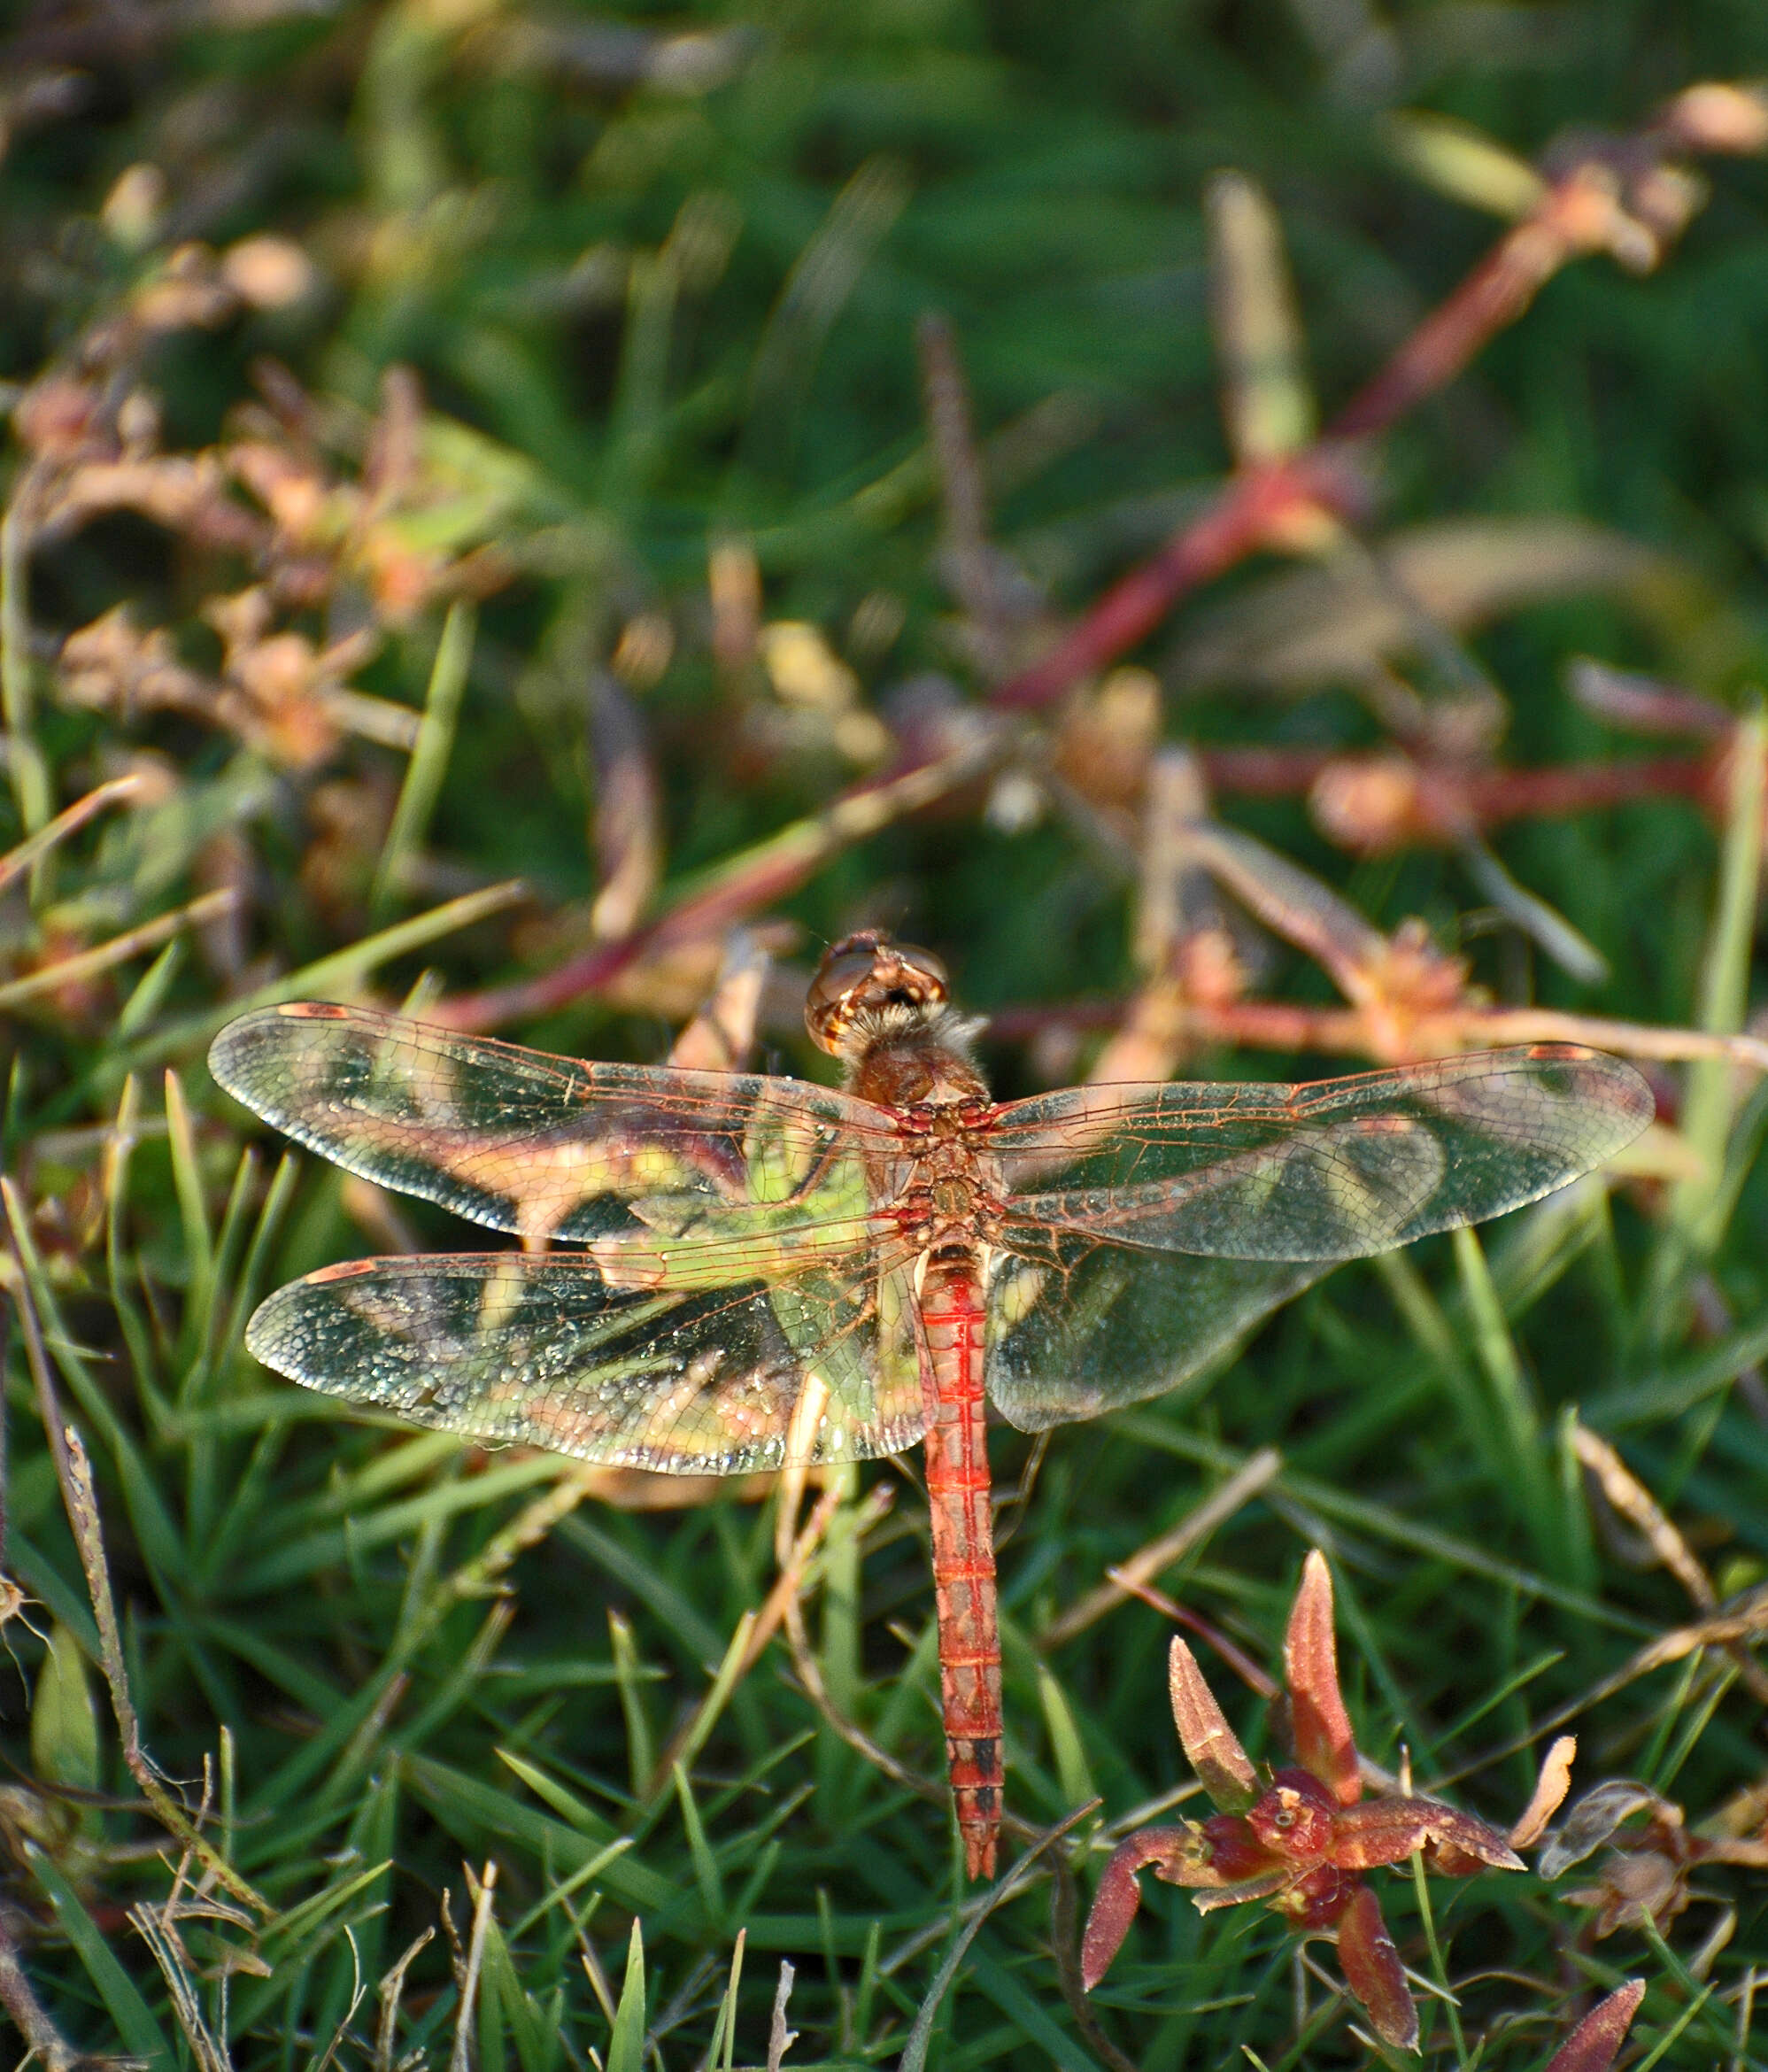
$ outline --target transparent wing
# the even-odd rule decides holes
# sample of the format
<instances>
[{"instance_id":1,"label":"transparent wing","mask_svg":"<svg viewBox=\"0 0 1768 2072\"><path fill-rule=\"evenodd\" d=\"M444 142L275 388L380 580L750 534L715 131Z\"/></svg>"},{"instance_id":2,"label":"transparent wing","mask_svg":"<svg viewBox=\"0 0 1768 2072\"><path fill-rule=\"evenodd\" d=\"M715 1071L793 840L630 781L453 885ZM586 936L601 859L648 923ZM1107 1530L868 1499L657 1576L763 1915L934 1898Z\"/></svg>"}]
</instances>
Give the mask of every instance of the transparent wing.
<instances>
[{"instance_id":1,"label":"transparent wing","mask_svg":"<svg viewBox=\"0 0 1768 2072\"><path fill-rule=\"evenodd\" d=\"M251 1012L216 1038L209 1059L215 1079L262 1118L354 1174L440 1204L498 1231L578 1242L644 1225L683 1236L710 1211L722 1233L774 1231L852 1216L895 1183L897 1140L881 1110L833 1091L777 1078L583 1063L361 1009L303 1002Z\"/></svg>"},{"instance_id":2,"label":"transparent wing","mask_svg":"<svg viewBox=\"0 0 1768 2072\"><path fill-rule=\"evenodd\" d=\"M785 1465L856 1460L897 1452L919 1441L926 1428L918 1323L908 1263L875 1251L805 1260L783 1281L756 1280L753 1246L694 1247L692 1270L679 1271L683 1253L637 1243L576 1255L477 1254L364 1260L326 1269L280 1289L251 1318L246 1344L263 1363L312 1388L492 1444L529 1443L583 1459L670 1473L736 1473Z\"/></svg>"},{"instance_id":3,"label":"transparent wing","mask_svg":"<svg viewBox=\"0 0 1768 2072\"><path fill-rule=\"evenodd\" d=\"M1330 1262L1370 1255L1455 1225L1482 1220L1540 1197L1602 1164L1641 1133L1654 1111L1648 1084L1625 1063L1571 1045L1539 1045L1294 1086L1224 1084L1083 1086L1011 1104L992 1124L987 1142L1008 1191L1000 1241L1036 1259L1063 1233L1148 1249L1242 1261Z\"/></svg>"},{"instance_id":4,"label":"transparent wing","mask_svg":"<svg viewBox=\"0 0 1768 2072\"><path fill-rule=\"evenodd\" d=\"M1331 1270L1324 1263L1227 1259L1139 1251L1065 1233L1046 1244L1038 1260L1003 1253L992 1261L986 1384L992 1400L1012 1424L1028 1433L1099 1415L1168 1391L1232 1351L1268 1313Z\"/></svg>"}]
</instances>

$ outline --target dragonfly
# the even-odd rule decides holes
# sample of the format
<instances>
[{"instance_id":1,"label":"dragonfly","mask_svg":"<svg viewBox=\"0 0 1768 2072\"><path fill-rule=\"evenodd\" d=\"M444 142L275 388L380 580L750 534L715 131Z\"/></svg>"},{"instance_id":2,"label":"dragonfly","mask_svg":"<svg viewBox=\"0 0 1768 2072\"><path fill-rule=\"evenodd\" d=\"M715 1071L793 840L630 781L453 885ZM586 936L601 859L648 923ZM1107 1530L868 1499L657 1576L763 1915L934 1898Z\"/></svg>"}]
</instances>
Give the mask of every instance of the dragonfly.
<instances>
[{"instance_id":1,"label":"dragonfly","mask_svg":"<svg viewBox=\"0 0 1768 2072\"><path fill-rule=\"evenodd\" d=\"M993 1875L1005 1768L986 1403L1023 1433L1098 1416L1169 1390L1233 1351L1263 1317L1336 1264L1516 1209L1602 1165L1651 1119L1652 1093L1629 1064L1576 1045L1535 1044L1308 1084L1088 1084L998 1103L976 1062L981 1024L961 1014L936 956L869 929L836 942L822 957L806 999L807 1033L843 1067L839 1089L792 1078L568 1059L359 1008L304 1001L251 1011L220 1033L210 1054L214 1079L259 1117L350 1172L524 1240L524 1249L347 1260L274 1292L250 1319L245 1343L260 1362L310 1388L491 1445L526 1443L589 1461L676 1474L733 1474L872 1459L924 1446L946 1761L969 1876Z\"/></svg>"}]
</instances>

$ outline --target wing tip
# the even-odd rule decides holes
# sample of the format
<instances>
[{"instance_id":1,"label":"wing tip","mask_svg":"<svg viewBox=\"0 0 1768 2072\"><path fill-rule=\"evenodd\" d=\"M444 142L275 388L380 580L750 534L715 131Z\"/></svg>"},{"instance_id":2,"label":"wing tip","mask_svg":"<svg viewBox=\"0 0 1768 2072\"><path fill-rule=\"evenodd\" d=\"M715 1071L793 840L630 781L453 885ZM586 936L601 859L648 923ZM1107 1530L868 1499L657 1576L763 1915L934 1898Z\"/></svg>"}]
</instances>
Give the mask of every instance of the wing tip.
<instances>
[{"instance_id":1,"label":"wing tip","mask_svg":"<svg viewBox=\"0 0 1768 2072\"><path fill-rule=\"evenodd\" d=\"M349 1010L316 1003L274 1003L249 1009L228 1023L211 1041L207 1055L208 1069L218 1084L248 1106L256 1106L243 1088L251 1084L246 1064L267 1030L290 1018L340 1017Z\"/></svg>"},{"instance_id":2,"label":"wing tip","mask_svg":"<svg viewBox=\"0 0 1768 2072\"><path fill-rule=\"evenodd\" d=\"M307 1385L305 1375L293 1365L275 1328L290 1306L286 1299L300 1283L296 1281L276 1290L256 1307L244 1331L244 1349L263 1365L288 1379Z\"/></svg>"},{"instance_id":3,"label":"wing tip","mask_svg":"<svg viewBox=\"0 0 1768 2072\"><path fill-rule=\"evenodd\" d=\"M1598 1169L1610 1157L1633 1141L1656 1117L1656 1095L1646 1075L1630 1061L1596 1047L1568 1041L1541 1041L1485 1054L1489 1058L1509 1058L1543 1076L1567 1070L1578 1075L1575 1094L1592 1103L1592 1136L1588 1158L1570 1177ZM1483 1054L1467 1053L1463 1062L1476 1062Z\"/></svg>"}]
</instances>

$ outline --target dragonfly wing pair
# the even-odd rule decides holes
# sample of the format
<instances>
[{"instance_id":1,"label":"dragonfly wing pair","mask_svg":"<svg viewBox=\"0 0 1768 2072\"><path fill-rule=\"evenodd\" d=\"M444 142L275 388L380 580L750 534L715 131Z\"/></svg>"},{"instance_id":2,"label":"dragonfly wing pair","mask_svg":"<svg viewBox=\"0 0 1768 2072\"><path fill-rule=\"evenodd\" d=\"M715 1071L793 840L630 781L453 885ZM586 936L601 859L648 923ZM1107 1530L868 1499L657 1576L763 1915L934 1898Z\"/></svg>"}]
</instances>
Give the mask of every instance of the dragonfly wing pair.
<instances>
[{"instance_id":1,"label":"dragonfly wing pair","mask_svg":"<svg viewBox=\"0 0 1768 2072\"><path fill-rule=\"evenodd\" d=\"M1603 1163L1642 1131L1654 1110L1649 1087L1628 1064L1574 1046L1533 1046L1293 1086L1232 1083L1082 1086L1022 1102L1002 1111L990 1141L1012 1194L1002 1241L1012 1252L993 1287L988 1393L1009 1421L1029 1432L1103 1412L1170 1390L1231 1351L1264 1316L1342 1261L1377 1254L1456 1225L1476 1223L1540 1198Z\"/></svg>"},{"instance_id":2,"label":"dragonfly wing pair","mask_svg":"<svg viewBox=\"0 0 1768 2072\"><path fill-rule=\"evenodd\" d=\"M914 1259L892 1209L914 1170L894 1114L829 1089L778 1078L581 1063L361 1010L299 1005L257 1011L222 1032L211 1055L216 1079L258 1114L348 1171L522 1238L583 1246L572 1253L485 1253L362 1261L323 1271L278 1292L253 1317L247 1342L264 1362L308 1386L464 1434L667 1472L721 1473L900 1452L927 1429ZM1644 1127L1651 1095L1631 1067L1571 1047L1536 1047L1302 1086L1156 1085L1080 1087L1008 1105L977 1125L978 1159L1004 1187L990 1237L988 1393L1013 1423L1029 1430L1089 1416L1168 1389L1239 1341L1271 1309L1338 1263L1520 1206L1599 1164Z\"/></svg>"},{"instance_id":3,"label":"dragonfly wing pair","mask_svg":"<svg viewBox=\"0 0 1768 2072\"><path fill-rule=\"evenodd\" d=\"M585 1246L565 1253L486 1252L363 1260L320 1271L277 1291L253 1315L246 1343L264 1363L313 1388L493 1443L528 1442L586 1459L669 1473L720 1473L891 1455L915 1444L926 1430L911 1271L894 1229L871 1209L878 1173L898 1153L873 1110L835 1092L770 1078L588 1064L363 1010L300 1004L249 1014L223 1031L210 1053L214 1077L255 1113L350 1172L514 1235Z\"/></svg>"}]
</instances>

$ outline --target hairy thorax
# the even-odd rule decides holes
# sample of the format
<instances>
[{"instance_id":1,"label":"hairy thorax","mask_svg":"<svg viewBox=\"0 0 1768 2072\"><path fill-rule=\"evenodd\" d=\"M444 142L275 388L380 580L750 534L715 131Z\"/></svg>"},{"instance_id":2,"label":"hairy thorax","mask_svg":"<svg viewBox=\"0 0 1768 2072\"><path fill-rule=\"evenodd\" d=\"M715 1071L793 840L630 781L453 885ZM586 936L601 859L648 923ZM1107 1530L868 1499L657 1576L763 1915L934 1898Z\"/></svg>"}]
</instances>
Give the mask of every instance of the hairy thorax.
<instances>
[{"instance_id":1,"label":"hairy thorax","mask_svg":"<svg viewBox=\"0 0 1768 2072\"><path fill-rule=\"evenodd\" d=\"M938 1022L883 1031L861 1050L849 1078L850 1092L892 1112L908 1166L895 1201L904 1236L929 1253L978 1252L989 1246L999 1215L1001 1184L996 1164L983 1149L984 1126L996 1109L980 1073L966 1054L963 1031L946 1032Z\"/></svg>"}]
</instances>

